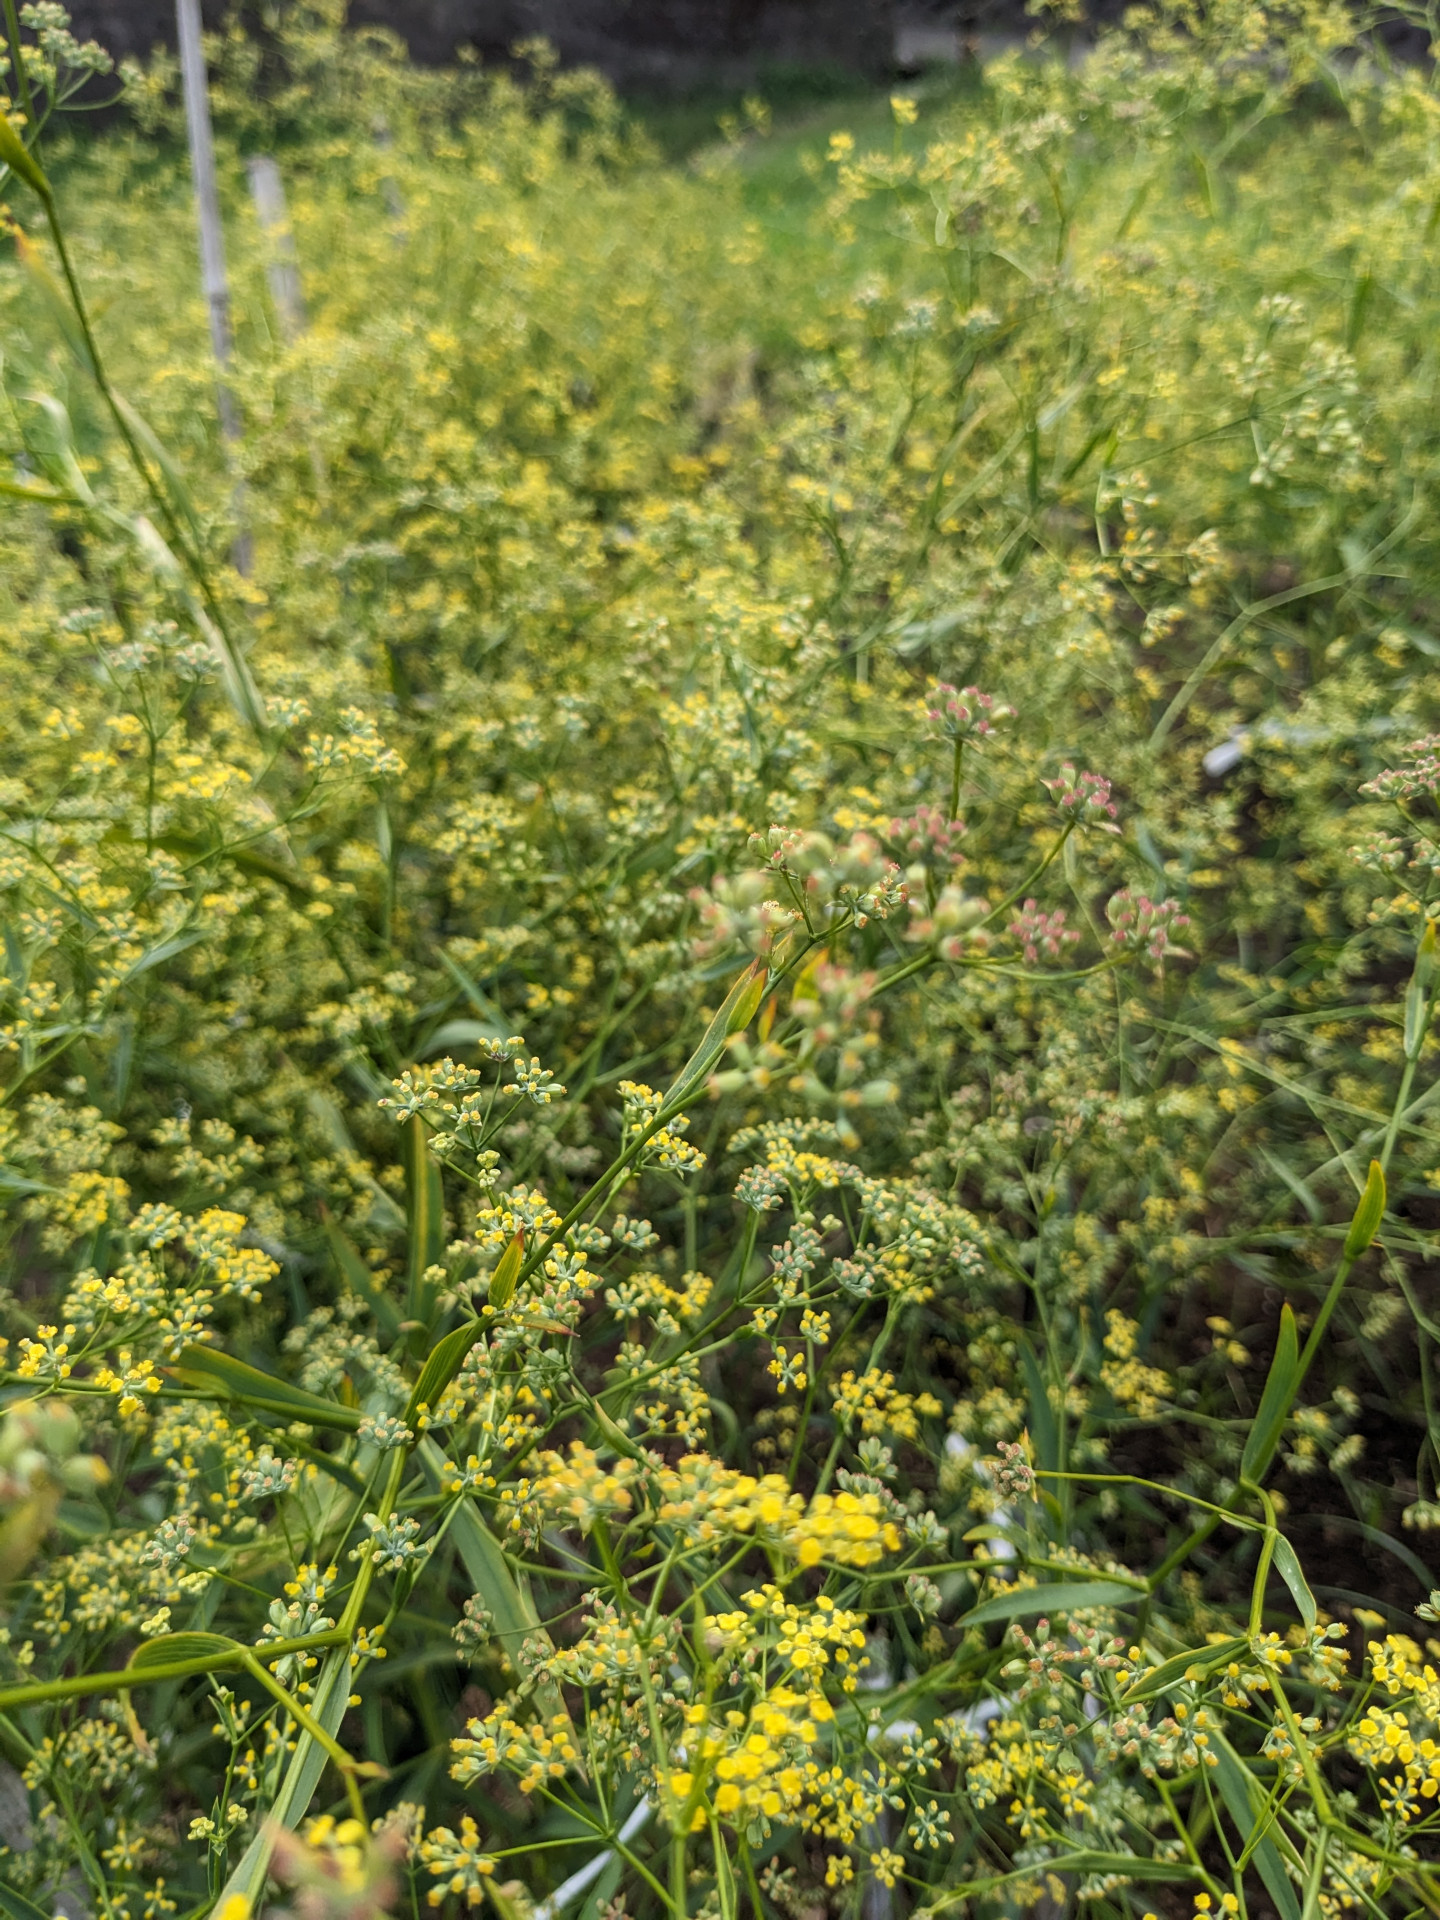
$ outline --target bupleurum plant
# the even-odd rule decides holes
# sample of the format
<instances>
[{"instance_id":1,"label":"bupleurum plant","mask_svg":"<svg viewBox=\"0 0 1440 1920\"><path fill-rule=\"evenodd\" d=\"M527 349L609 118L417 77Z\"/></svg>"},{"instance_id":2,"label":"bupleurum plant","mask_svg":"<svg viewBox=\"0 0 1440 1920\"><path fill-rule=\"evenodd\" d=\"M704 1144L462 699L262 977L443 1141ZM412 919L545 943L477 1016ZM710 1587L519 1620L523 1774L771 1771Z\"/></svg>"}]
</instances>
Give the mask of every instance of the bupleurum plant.
<instances>
[{"instance_id":1,"label":"bupleurum plant","mask_svg":"<svg viewBox=\"0 0 1440 1920\"><path fill-rule=\"evenodd\" d=\"M605 87L531 47L514 71L422 74L328 6L282 8L261 44L234 26L208 46L231 247L239 442L218 445L170 63L126 71L127 120L84 144L58 118L107 68L52 5L7 7L1 521L9 699L0 715L0 1184L6 1228L0 1423L0 1904L9 1920L496 1910L499 1920L812 1920L1085 1911L1100 1920L1331 1920L1440 1912L1440 1498L1433 1306L1440 709L1432 675L1437 93L1353 12L1225 3L1138 12L1078 60L1022 55L785 133L755 101L689 169L663 165ZM282 153L307 318L274 313L239 161Z\"/></svg>"}]
</instances>

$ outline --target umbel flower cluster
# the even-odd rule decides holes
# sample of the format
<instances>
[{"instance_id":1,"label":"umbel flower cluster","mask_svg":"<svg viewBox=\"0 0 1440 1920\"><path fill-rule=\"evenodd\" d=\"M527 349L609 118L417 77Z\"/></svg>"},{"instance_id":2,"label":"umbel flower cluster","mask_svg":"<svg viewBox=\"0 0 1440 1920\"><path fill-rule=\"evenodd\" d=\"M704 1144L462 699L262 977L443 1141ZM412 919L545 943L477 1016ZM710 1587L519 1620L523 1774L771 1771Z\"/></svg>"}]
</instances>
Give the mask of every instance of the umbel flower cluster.
<instances>
[{"instance_id":1,"label":"umbel flower cluster","mask_svg":"<svg viewBox=\"0 0 1440 1920\"><path fill-rule=\"evenodd\" d=\"M1395 1920L1440 1910L1440 1597L1421 1582L1440 1515L1433 1303L1440 704L1432 671L1434 252L1440 108L1427 71L1380 73L1329 0L1142 12L1075 61L1002 57L954 101L929 84L879 104L886 132L771 147L758 99L688 169L666 165L604 87L532 45L504 70L413 71L384 37L339 32L340 0L306 0L208 43L232 282L234 440L207 443L215 374L194 319L194 239L174 69L163 55L124 76L128 116L85 149L53 117L107 69L50 4L19 7L0 67L7 263L0 263L0 563L10 694L0 726L0 1909L121 1920L345 1920L494 1909L496 1920L999 1920L1040 1911L1110 1920ZM242 161L284 155L289 235L252 220Z\"/></svg>"}]
</instances>

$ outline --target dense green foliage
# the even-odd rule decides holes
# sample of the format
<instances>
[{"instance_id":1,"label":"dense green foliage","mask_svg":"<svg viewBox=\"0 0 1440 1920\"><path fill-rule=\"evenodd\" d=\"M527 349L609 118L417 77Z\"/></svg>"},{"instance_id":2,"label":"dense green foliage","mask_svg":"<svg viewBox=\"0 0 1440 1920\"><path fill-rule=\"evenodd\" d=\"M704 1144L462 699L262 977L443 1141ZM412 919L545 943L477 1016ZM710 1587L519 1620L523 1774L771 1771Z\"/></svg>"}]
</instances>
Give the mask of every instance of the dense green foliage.
<instances>
[{"instance_id":1,"label":"dense green foliage","mask_svg":"<svg viewBox=\"0 0 1440 1920\"><path fill-rule=\"evenodd\" d=\"M1348 51L1352 18L1224 3L1137 18L1079 63L1015 55L968 79L774 128L757 100L686 166L665 165L599 82L551 68L425 75L304 7L211 47L243 437L221 447L172 70L128 75L128 117L93 138L35 128L69 53L53 8L22 9L39 41L7 135L14 245L0 278L0 571L8 676L0 727L0 1174L6 1249L0 1479L0 1742L29 1796L0 1856L0 1907L25 1920L63 1896L113 1920L251 1912L282 1884L297 1913L355 1917L420 1902L613 1920L1047 1911L1295 1920L1440 1911L1440 1699L1426 1557L1440 1519L1432 1261L1440 1178L1432 1029L1440 866L1438 97L1426 72L1383 73ZM275 307L242 161L280 157L307 309L301 327Z\"/></svg>"}]
</instances>

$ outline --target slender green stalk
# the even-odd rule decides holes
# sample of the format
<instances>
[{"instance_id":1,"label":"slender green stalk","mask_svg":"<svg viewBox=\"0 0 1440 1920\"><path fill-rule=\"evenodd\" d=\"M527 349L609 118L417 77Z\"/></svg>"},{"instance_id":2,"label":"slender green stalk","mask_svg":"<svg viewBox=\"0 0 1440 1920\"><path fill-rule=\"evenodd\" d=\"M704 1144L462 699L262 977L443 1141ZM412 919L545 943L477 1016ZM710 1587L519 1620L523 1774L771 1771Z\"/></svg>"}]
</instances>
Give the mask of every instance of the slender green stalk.
<instances>
[{"instance_id":1,"label":"slender green stalk","mask_svg":"<svg viewBox=\"0 0 1440 1920\"><path fill-rule=\"evenodd\" d=\"M23 46L15 0L4 0L4 15L13 71L17 84L30 138L29 144L33 151L40 132L29 75L23 55Z\"/></svg>"},{"instance_id":2,"label":"slender green stalk","mask_svg":"<svg viewBox=\"0 0 1440 1920\"><path fill-rule=\"evenodd\" d=\"M0 1713L58 1700L113 1693L237 1667L246 1667L258 1652L270 1661L291 1654L305 1655L318 1650L346 1644L352 1635L340 1627L317 1634L265 1643L255 1650L241 1645L188 1658L79 1675L0 1688Z\"/></svg>"}]
</instances>

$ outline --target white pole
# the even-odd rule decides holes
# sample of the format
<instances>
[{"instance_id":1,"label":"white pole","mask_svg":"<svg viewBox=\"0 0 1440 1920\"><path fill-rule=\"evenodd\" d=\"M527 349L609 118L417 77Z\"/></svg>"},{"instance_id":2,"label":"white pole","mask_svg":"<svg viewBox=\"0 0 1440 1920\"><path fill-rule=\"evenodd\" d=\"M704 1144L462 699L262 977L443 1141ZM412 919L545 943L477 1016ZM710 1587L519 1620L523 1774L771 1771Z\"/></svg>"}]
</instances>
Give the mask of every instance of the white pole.
<instances>
[{"instance_id":1,"label":"white pole","mask_svg":"<svg viewBox=\"0 0 1440 1920\"><path fill-rule=\"evenodd\" d=\"M398 185L393 176L387 173L381 176L381 190L392 224L392 236L398 248L406 245L406 206ZM393 138L388 123L382 113L372 121L372 131L375 145L383 155L389 153L393 146Z\"/></svg>"},{"instance_id":2,"label":"white pole","mask_svg":"<svg viewBox=\"0 0 1440 1920\"><path fill-rule=\"evenodd\" d=\"M293 344L306 329L306 315L297 255L279 165L271 155L256 155L247 162L252 197L260 227L268 243L267 279L280 330L286 344Z\"/></svg>"},{"instance_id":3,"label":"white pole","mask_svg":"<svg viewBox=\"0 0 1440 1920\"><path fill-rule=\"evenodd\" d=\"M180 64L200 240L202 287L207 306L212 349L217 365L217 406L222 438L229 447L240 439L240 413L227 379L232 359L232 336L228 283L203 48L200 0L176 0ZM250 538L244 526L241 497L237 489L236 504L240 525L231 554L238 571L249 574L251 561Z\"/></svg>"}]
</instances>

